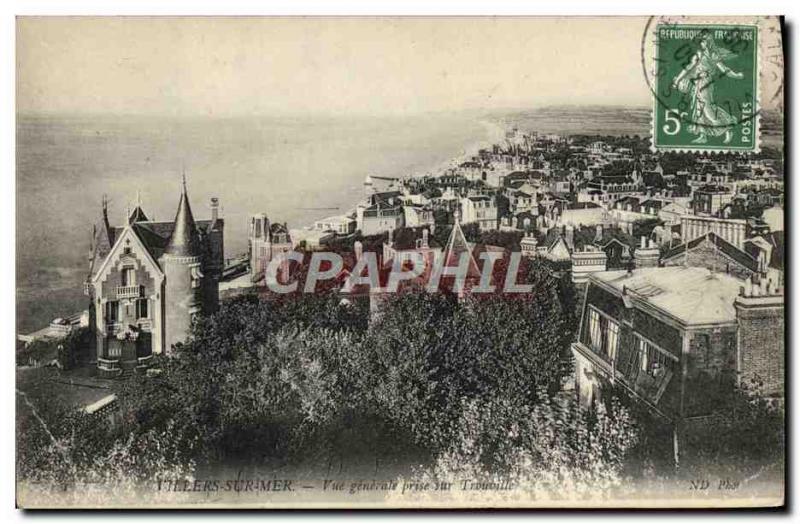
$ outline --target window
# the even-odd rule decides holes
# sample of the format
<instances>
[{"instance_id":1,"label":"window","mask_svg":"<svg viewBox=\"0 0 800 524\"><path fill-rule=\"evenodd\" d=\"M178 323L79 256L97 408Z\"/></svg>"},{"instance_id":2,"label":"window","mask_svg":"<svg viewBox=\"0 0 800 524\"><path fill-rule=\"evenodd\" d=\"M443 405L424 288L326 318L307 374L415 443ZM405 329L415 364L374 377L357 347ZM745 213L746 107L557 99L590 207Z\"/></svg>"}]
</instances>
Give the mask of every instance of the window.
<instances>
[{"instance_id":1,"label":"window","mask_svg":"<svg viewBox=\"0 0 800 524\"><path fill-rule=\"evenodd\" d=\"M705 366L708 367L710 363L710 358L711 356L710 351L711 345L710 340L710 336L707 334L697 334L696 337L696 352L698 356L702 356L704 360Z\"/></svg>"},{"instance_id":2,"label":"window","mask_svg":"<svg viewBox=\"0 0 800 524\"><path fill-rule=\"evenodd\" d=\"M641 365L641 371L646 373L654 378L659 378L665 374L667 370L672 369L673 361L670 356L645 340L641 338L638 339L639 349L639 357Z\"/></svg>"},{"instance_id":3,"label":"window","mask_svg":"<svg viewBox=\"0 0 800 524\"><path fill-rule=\"evenodd\" d=\"M201 283L201 279L203 278L203 274L200 269L199 265L191 266L191 282L192 288L196 288L200 287Z\"/></svg>"},{"instance_id":4,"label":"window","mask_svg":"<svg viewBox=\"0 0 800 524\"><path fill-rule=\"evenodd\" d=\"M593 349L597 350L600 346L600 316L598 312L594 310L590 310L589 315L589 332L591 345Z\"/></svg>"},{"instance_id":5,"label":"window","mask_svg":"<svg viewBox=\"0 0 800 524\"><path fill-rule=\"evenodd\" d=\"M142 299L137 299L136 304L136 318L139 319L148 318L148 298L140 298Z\"/></svg>"},{"instance_id":6,"label":"window","mask_svg":"<svg viewBox=\"0 0 800 524\"><path fill-rule=\"evenodd\" d=\"M619 331L619 325L615 322L607 319L606 342L606 354L612 362L615 359L618 345Z\"/></svg>"},{"instance_id":7,"label":"window","mask_svg":"<svg viewBox=\"0 0 800 524\"><path fill-rule=\"evenodd\" d=\"M604 356L609 361L614 361L618 347L619 335L619 324L615 321L601 314L593 309L589 309L589 340L591 347L594 352Z\"/></svg>"},{"instance_id":8,"label":"window","mask_svg":"<svg viewBox=\"0 0 800 524\"><path fill-rule=\"evenodd\" d=\"M123 267L121 274L121 286L126 287L131 286L135 286L135 271L133 267L125 266L127 267Z\"/></svg>"},{"instance_id":9,"label":"window","mask_svg":"<svg viewBox=\"0 0 800 524\"><path fill-rule=\"evenodd\" d=\"M108 301L105 305L105 318L107 323L112 323L118 320L118 301Z\"/></svg>"}]
</instances>

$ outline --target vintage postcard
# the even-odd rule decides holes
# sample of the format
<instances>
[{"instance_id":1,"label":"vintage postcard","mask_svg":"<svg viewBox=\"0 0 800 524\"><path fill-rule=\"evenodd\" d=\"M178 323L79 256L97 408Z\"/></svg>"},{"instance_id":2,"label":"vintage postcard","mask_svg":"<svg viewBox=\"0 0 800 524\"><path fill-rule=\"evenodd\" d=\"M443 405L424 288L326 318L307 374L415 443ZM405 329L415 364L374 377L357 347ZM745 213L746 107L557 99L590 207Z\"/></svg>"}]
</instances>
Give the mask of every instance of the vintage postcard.
<instances>
[{"instance_id":1,"label":"vintage postcard","mask_svg":"<svg viewBox=\"0 0 800 524\"><path fill-rule=\"evenodd\" d=\"M783 20L778 16L645 17L18 17L16 23L16 499L19 508L774 508L785 505L785 190Z\"/></svg>"}]
</instances>

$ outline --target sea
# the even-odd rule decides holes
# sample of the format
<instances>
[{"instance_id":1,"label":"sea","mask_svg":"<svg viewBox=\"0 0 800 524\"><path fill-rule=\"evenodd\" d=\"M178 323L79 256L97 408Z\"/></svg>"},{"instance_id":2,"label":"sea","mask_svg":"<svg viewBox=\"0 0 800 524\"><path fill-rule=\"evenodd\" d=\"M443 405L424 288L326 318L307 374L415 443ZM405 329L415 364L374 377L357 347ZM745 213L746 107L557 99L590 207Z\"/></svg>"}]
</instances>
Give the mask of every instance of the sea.
<instances>
[{"instance_id":1,"label":"sea","mask_svg":"<svg viewBox=\"0 0 800 524\"><path fill-rule=\"evenodd\" d=\"M225 222L225 255L234 256L247 250L248 215L264 212L274 221L287 222L290 228L301 228L323 217L348 212L362 196L364 176L393 177L434 173L490 144L501 141L506 128L515 127L547 133L572 134L647 134L650 114L646 109L570 107L496 113L477 112L373 117L163 117L103 115L18 115L16 131L16 327L21 334L44 327L53 318L70 315L87 307L81 288L87 272L92 226L100 216L102 195L108 195L111 225L123 225L127 211L139 202L150 219L173 220L184 172L195 218L208 218L210 197L218 197Z\"/></svg>"}]
</instances>

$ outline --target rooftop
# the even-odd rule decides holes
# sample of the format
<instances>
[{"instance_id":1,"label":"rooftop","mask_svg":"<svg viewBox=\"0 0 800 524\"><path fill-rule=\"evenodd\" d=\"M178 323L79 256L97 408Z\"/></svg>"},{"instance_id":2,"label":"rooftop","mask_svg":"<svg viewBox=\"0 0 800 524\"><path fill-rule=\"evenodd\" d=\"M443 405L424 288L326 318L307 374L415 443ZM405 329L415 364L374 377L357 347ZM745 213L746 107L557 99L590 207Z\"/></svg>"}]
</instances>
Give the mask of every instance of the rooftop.
<instances>
[{"instance_id":1,"label":"rooftop","mask_svg":"<svg viewBox=\"0 0 800 524\"><path fill-rule=\"evenodd\" d=\"M633 296L644 301L688 326L725 323L736 321L734 301L738 294L743 282L735 277L721 273L713 273L705 267L675 267L643 268L634 270L629 274L626 270L594 273L591 278L613 288L621 296L623 292L623 288Z\"/></svg>"}]
</instances>

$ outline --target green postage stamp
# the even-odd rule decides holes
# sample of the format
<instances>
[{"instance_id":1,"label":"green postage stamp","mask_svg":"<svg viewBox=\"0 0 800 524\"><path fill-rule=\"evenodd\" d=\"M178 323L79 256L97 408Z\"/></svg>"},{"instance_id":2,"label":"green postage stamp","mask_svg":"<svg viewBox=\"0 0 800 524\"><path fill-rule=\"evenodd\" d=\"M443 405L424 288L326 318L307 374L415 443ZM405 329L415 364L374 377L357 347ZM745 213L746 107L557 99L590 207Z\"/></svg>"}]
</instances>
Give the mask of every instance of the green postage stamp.
<instances>
[{"instance_id":1,"label":"green postage stamp","mask_svg":"<svg viewBox=\"0 0 800 524\"><path fill-rule=\"evenodd\" d=\"M750 25L726 25L667 24L656 26L653 133L653 147L658 150L758 152L758 27Z\"/></svg>"}]
</instances>

